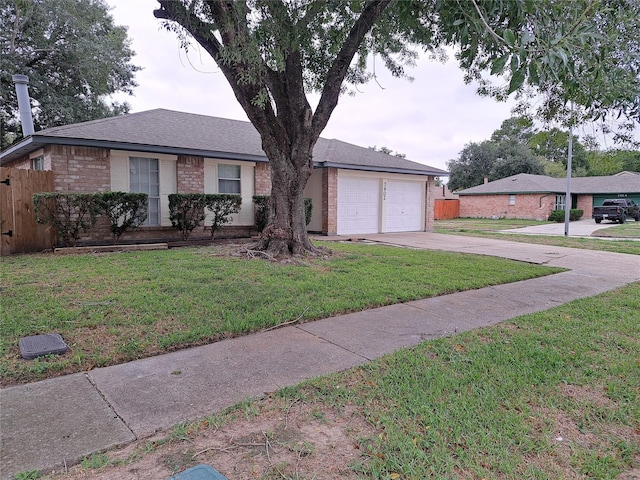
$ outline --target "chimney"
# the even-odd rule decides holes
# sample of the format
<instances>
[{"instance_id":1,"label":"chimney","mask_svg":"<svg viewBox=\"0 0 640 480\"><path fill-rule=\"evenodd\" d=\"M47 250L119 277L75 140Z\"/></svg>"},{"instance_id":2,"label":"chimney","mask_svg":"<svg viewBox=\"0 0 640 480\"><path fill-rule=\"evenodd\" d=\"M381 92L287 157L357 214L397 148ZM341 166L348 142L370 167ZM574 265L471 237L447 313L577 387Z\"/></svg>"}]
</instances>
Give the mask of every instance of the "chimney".
<instances>
[{"instance_id":1,"label":"chimney","mask_svg":"<svg viewBox=\"0 0 640 480\"><path fill-rule=\"evenodd\" d=\"M488 177L484 177L484 182L482 183L487 184L488 182Z\"/></svg>"},{"instance_id":2,"label":"chimney","mask_svg":"<svg viewBox=\"0 0 640 480\"><path fill-rule=\"evenodd\" d=\"M17 74L12 76L16 91L22 128L23 136L26 137L34 133L33 118L32 119L30 100L28 90L29 78L25 75L21 75Z\"/></svg>"}]
</instances>

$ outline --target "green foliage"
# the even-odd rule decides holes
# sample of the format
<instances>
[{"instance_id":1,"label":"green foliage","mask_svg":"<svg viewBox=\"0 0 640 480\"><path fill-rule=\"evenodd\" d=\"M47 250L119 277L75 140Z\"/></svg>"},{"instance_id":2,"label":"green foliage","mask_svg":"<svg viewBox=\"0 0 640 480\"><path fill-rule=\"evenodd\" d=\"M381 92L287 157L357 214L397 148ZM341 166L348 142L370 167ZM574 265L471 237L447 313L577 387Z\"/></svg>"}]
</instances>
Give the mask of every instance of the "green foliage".
<instances>
[{"instance_id":1,"label":"green foliage","mask_svg":"<svg viewBox=\"0 0 640 480\"><path fill-rule=\"evenodd\" d=\"M29 471L25 471L17 473L13 478L15 479L13 480L35 480L41 477L37 470L31 470Z\"/></svg>"},{"instance_id":2,"label":"green foliage","mask_svg":"<svg viewBox=\"0 0 640 480\"><path fill-rule=\"evenodd\" d=\"M267 225L269 220L270 196L259 195L261 196L253 196L253 199L255 207L255 224L258 232L262 232ZM311 198L304 198L305 218L305 225L309 224L311 220L313 207L313 203Z\"/></svg>"},{"instance_id":3,"label":"green foliage","mask_svg":"<svg viewBox=\"0 0 640 480\"><path fill-rule=\"evenodd\" d=\"M187 240L193 230L199 226L204 220L206 215L205 212L206 202L204 194L169 194L169 207L170 219L173 226L180 231L183 240Z\"/></svg>"},{"instance_id":4,"label":"green foliage","mask_svg":"<svg viewBox=\"0 0 640 480\"><path fill-rule=\"evenodd\" d=\"M539 131L529 138L529 146L536 156L540 156L549 161L563 165L566 172L568 160L569 133L566 131L562 131L557 128L552 128L551 130L545 131ZM575 135L572 141L572 172L586 171L589 166L587 155L587 151Z\"/></svg>"},{"instance_id":5,"label":"green foliage","mask_svg":"<svg viewBox=\"0 0 640 480\"><path fill-rule=\"evenodd\" d=\"M205 197L205 205L212 217L210 226L211 228L211 238L213 238L216 231L220 229L224 225L231 221L231 215L237 213L241 207L242 199L240 195L218 194L207 194Z\"/></svg>"},{"instance_id":6,"label":"green foliage","mask_svg":"<svg viewBox=\"0 0 640 480\"><path fill-rule=\"evenodd\" d=\"M129 92L135 87L134 74L140 68L129 63L134 54L129 45L126 28L114 25L108 6L104 1L82 0L3 0L0 6L0 29L3 33L3 40L0 44L0 80L3 98L2 118L3 130L0 148L6 148L8 141L22 136L18 121L18 107L11 74L27 74L30 82L30 94L39 108L33 109L35 130L126 113L130 106L109 101L108 96L118 92Z\"/></svg>"},{"instance_id":7,"label":"green foliage","mask_svg":"<svg viewBox=\"0 0 640 480\"><path fill-rule=\"evenodd\" d=\"M110 223L110 229L113 235L114 240L114 244L117 244L121 235L126 231L136 228L143 224L147 217L148 203L148 195L144 193L122 192L105 192L96 194L96 200L101 214L106 216Z\"/></svg>"},{"instance_id":8,"label":"green foliage","mask_svg":"<svg viewBox=\"0 0 640 480\"><path fill-rule=\"evenodd\" d=\"M548 218L548 221L553 222L561 223L565 221L565 210L555 210L551 212ZM581 219L584 213L584 211L580 209L571 209L569 212L569 221L576 221Z\"/></svg>"},{"instance_id":9,"label":"green foliage","mask_svg":"<svg viewBox=\"0 0 640 480\"><path fill-rule=\"evenodd\" d=\"M95 225L97 215L99 211L95 195L91 194L46 192L33 194L35 216L38 223L49 224L63 241L66 246L75 246L82 233L86 232Z\"/></svg>"}]
</instances>

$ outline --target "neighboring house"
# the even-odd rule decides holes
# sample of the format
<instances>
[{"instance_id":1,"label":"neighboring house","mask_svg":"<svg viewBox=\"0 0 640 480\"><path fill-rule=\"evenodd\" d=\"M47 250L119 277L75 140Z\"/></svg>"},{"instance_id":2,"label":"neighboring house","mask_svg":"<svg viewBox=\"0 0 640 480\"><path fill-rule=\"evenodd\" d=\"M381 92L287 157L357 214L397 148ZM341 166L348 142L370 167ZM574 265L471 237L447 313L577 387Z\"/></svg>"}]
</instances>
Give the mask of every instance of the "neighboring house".
<instances>
[{"instance_id":1,"label":"neighboring house","mask_svg":"<svg viewBox=\"0 0 640 480\"><path fill-rule=\"evenodd\" d=\"M565 205L567 178L557 178L541 175L519 174L456 192L460 200L460 217L490 218L497 217L546 220L553 210L564 210ZM591 218L593 206L602 205L604 199L626 197L640 203L640 175L628 173L624 175L585 177L572 177L571 182L571 208L583 209L585 218Z\"/></svg>"},{"instance_id":2,"label":"neighboring house","mask_svg":"<svg viewBox=\"0 0 640 480\"><path fill-rule=\"evenodd\" d=\"M262 149L260 136L251 123L160 109L42 130L26 137L0 154L0 166L54 171L55 190L61 192L135 191L150 194L148 225L129 235L133 239L170 238L177 233L171 228L168 209L168 195L172 193L228 193L242 195L242 207L227 230L241 235L254 231L253 195L269 195L271 184L269 163ZM305 196L313 199L313 214L308 231L327 235L349 235L388 232L431 230L433 225L434 178L448 173L439 169L340 141L320 138L314 150L314 171L305 189Z\"/></svg>"}]
</instances>

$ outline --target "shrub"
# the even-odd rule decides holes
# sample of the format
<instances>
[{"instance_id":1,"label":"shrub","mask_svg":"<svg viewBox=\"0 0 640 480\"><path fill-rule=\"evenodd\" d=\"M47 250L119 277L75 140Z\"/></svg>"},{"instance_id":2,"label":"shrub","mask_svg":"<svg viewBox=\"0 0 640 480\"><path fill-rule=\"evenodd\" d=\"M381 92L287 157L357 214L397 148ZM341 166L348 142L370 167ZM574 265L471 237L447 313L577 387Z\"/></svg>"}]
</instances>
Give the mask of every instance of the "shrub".
<instances>
[{"instance_id":1,"label":"shrub","mask_svg":"<svg viewBox=\"0 0 640 480\"><path fill-rule=\"evenodd\" d=\"M565 210L553 210L549 216L548 220L550 221L559 223L564 222L565 218ZM583 217L584 211L580 209L571 209L569 213L569 220L574 221L578 220Z\"/></svg>"},{"instance_id":2,"label":"shrub","mask_svg":"<svg viewBox=\"0 0 640 480\"><path fill-rule=\"evenodd\" d=\"M262 233L268 222L268 216L270 196L253 196L255 207L255 222L257 231ZM309 225L311 219L313 207L312 198L304 198L305 210L305 219L306 225Z\"/></svg>"},{"instance_id":3,"label":"shrub","mask_svg":"<svg viewBox=\"0 0 640 480\"><path fill-rule=\"evenodd\" d=\"M38 223L51 225L55 232L62 240L65 246L75 246L81 234L95 225L97 215L99 211L94 194L72 193L45 192L33 194L35 216Z\"/></svg>"},{"instance_id":4,"label":"shrub","mask_svg":"<svg viewBox=\"0 0 640 480\"><path fill-rule=\"evenodd\" d=\"M240 195L218 194L208 194L204 196L206 208L212 213L212 220L210 225L211 229L211 238L213 239L215 232L223 226L231 221L230 216L239 211L242 200Z\"/></svg>"},{"instance_id":5,"label":"shrub","mask_svg":"<svg viewBox=\"0 0 640 480\"><path fill-rule=\"evenodd\" d=\"M169 206L170 218L172 225L180 231L183 240L187 240L191 233L205 218L205 209L206 203L204 194L169 194Z\"/></svg>"},{"instance_id":6,"label":"shrub","mask_svg":"<svg viewBox=\"0 0 640 480\"><path fill-rule=\"evenodd\" d=\"M96 199L100 214L105 215L108 219L110 223L110 229L113 235L114 244L118 243L120 237L125 231L137 228L146 220L148 209L148 195L144 193L118 192L106 192L96 194Z\"/></svg>"}]
</instances>

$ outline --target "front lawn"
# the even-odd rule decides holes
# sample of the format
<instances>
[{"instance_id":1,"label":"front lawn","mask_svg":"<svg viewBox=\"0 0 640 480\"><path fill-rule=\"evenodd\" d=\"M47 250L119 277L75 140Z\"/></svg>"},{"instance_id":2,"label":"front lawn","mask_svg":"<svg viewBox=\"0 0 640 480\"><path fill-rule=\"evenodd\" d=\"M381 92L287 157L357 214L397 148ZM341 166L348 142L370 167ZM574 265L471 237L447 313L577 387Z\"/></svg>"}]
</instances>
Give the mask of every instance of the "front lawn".
<instances>
[{"instance_id":1,"label":"front lawn","mask_svg":"<svg viewBox=\"0 0 640 480\"><path fill-rule=\"evenodd\" d=\"M615 237L615 240L602 240L595 238L586 238L555 236L531 235L512 233L502 233L503 230L549 223L532 220L506 219L496 219L461 218L450 220L436 220L434 230L437 233L461 235L498 239L518 242L594 250L640 255L640 222L630 221L624 224L598 230L591 237Z\"/></svg>"},{"instance_id":2,"label":"front lawn","mask_svg":"<svg viewBox=\"0 0 640 480\"><path fill-rule=\"evenodd\" d=\"M559 270L496 258L374 245L330 243L335 255L328 258L285 264L228 256L219 247L189 248L158 251L66 256L44 255L25 255L5 258L0 265L0 288L2 292L2 337L0 345L0 372L3 384L24 383L62 374L87 370L258 331L288 322L302 322L375 307L531 278L552 273ZM21 337L50 332L60 333L71 348L65 355L27 361L20 358L18 342Z\"/></svg>"},{"instance_id":3,"label":"front lawn","mask_svg":"<svg viewBox=\"0 0 640 480\"><path fill-rule=\"evenodd\" d=\"M593 233L593 236L601 237L605 237L626 238L640 240L640 221L628 220L626 223L607 228L600 229Z\"/></svg>"}]
</instances>

